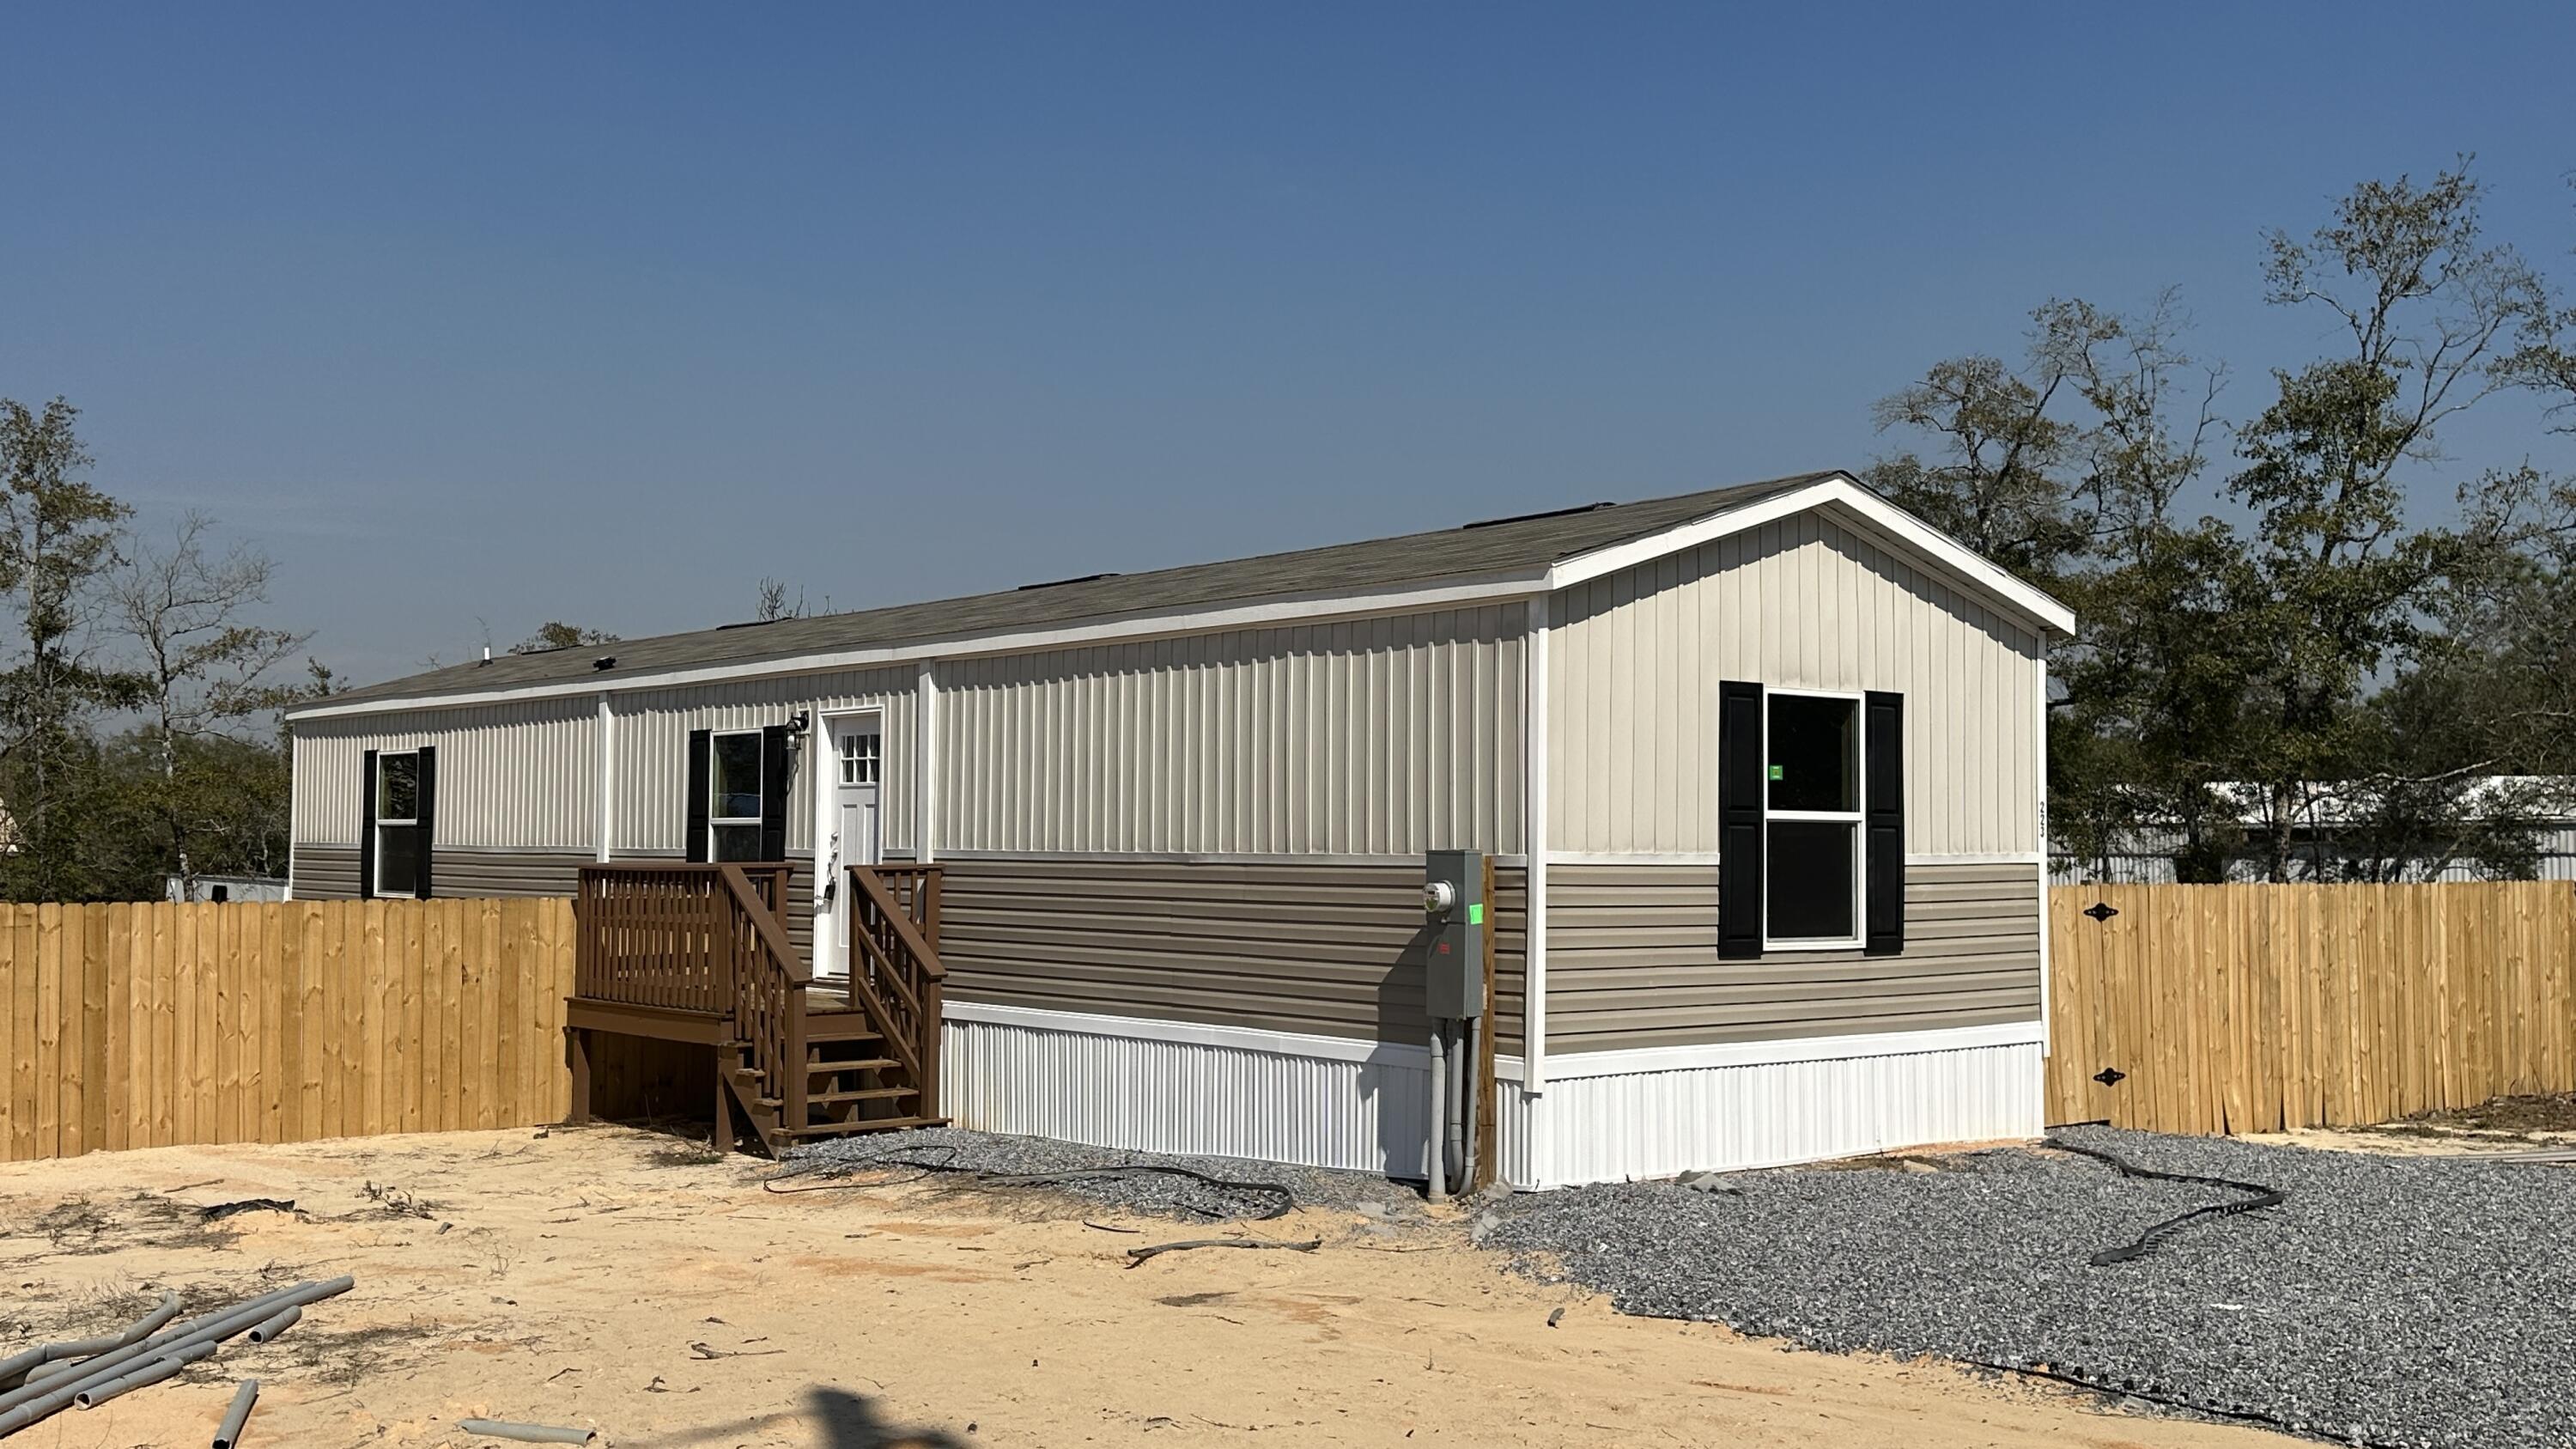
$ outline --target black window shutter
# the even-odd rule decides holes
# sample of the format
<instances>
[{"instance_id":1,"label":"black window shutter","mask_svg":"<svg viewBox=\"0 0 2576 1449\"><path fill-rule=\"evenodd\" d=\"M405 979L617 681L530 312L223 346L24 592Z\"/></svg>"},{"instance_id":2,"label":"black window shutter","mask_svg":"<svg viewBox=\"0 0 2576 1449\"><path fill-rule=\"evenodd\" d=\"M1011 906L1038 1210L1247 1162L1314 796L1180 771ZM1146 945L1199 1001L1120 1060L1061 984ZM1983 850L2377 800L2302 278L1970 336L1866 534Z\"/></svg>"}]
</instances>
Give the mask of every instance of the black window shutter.
<instances>
[{"instance_id":1,"label":"black window shutter","mask_svg":"<svg viewBox=\"0 0 2576 1449\"><path fill-rule=\"evenodd\" d=\"M1873 955L1899 955L1904 949L1905 868L1904 855L1904 752L1903 695L1872 690L1864 696L1864 787L1866 798L1864 861L1865 953Z\"/></svg>"},{"instance_id":2,"label":"black window shutter","mask_svg":"<svg viewBox=\"0 0 2576 1449\"><path fill-rule=\"evenodd\" d=\"M417 751L416 857L417 861L416 896L424 900L432 896L432 867L435 839L436 747L424 746Z\"/></svg>"},{"instance_id":3,"label":"black window shutter","mask_svg":"<svg viewBox=\"0 0 2576 1449\"><path fill-rule=\"evenodd\" d=\"M359 878L358 893L361 898L373 898L375 891L378 751L368 750L363 753L362 778L362 807L359 849Z\"/></svg>"},{"instance_id":4,"label":"black window shutter","mask_svg":"<svg viewBox=\"0 0 2576 1449\"><path fill-rule=\"evenodd\" d=\"M783 724L763 728L762 775L763 790L760 840L761 860L782 862L786 857L787 820L789 795L788 756L789 730Z\"/></svg>"},{"instance_id":5,"label":"black window shutter","mask_svg":"<svg viewBox=\"0 0 2576 1449\"><path fill-rule=\"evenodd\" d=\"M708 819L709 804L711 731L706 729L692 730L688 738L686 823L685 832L686 860L693 862L703 862L709 860Z\"/></svg>"},{"instance_id":6,"label":"black window shutter","mask_svg":"<svg viewBox=\"0 0 2576 1449\"><path fill-rule=\"evenodd\" d=\"M1764 688L1759 682L1725 681L1719 685L1718 770L1720 827L1719 902L1719 956L1723 959L1756 959L1762 955L1764 895L1764 819L1765 815Z\"/></svg>"}]
</instances>

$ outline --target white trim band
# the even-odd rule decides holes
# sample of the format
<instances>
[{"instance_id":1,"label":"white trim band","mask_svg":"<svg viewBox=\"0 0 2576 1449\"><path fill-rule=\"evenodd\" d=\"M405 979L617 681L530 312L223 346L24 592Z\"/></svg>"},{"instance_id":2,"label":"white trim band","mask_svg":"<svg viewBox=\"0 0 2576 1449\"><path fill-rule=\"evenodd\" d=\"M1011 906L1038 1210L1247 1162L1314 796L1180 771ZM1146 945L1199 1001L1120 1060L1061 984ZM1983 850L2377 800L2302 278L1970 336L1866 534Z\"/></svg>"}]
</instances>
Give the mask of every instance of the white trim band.
<instances>
[{"instance_id":1,"label":"white trim band","mask_svg":"<svg viewBox=\"0 0 2576 1449\"><path fill-rule=\"evenodd\" d=\"M1237 1026L1071 1012L994 1003L961 1002L952 998L943 1001L943 1017L949 1019L1129 1039L1225 1048L1332 1061L1428 1068L1428 1048L1422 1045L1286 1032Z\"/></svg>"},{"instance_id":2,"label":"white trim band","mask_svg":"<svg viewBox=\"0 0 2576 1449\"><path fill-rule=\"evenodd\" d=\"M1593 1052L1556 1051L1548 1056L1550 1076L1561 1080L1721 1068L1869 1058L2035 1044L2044 1040L2045 1023L2036 1020L1959 1028L1685 1045ZM1497 1076L1515 1076L1504 1071L1505 1058L1497 1061Z\"/></svg>"},{"instance_id":3,"label":"white trim band","mask_svg":"<svg viewBox=\"0 0 2576 1449\"><path fill-rule=\"evenodd\" d=\"M1672 1046L1600 1052L1553 1052L1546 1057L1551 1077L1566 1079L1917 1054L2037 1043L2042 1040L2043 1023L2031 1021L1960 1028ZM949 999L942 1008L948 1018L1027 1028L1250 1051L1323 1060L1425 1068L1429 1059L1426 1046L1229 1025L1119 1016ZM1497 1054L1497 1078L1520 1084L1526 1080L1524 1057Z\"/></svg>"}]
</instances>

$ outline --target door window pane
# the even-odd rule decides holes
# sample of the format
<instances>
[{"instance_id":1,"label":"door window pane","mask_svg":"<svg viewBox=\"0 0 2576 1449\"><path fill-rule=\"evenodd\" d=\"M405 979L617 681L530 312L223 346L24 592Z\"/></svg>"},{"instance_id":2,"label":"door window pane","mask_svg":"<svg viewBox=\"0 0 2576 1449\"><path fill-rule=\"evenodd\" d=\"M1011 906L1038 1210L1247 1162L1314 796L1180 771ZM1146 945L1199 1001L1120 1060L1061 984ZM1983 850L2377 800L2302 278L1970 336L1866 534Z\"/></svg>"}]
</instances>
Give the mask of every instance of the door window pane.
<instances>
[{"instance_id":1,"label":"door window pane","mask_svg":"<svg viewBox=\"0 0 2576 1449\"><path fill-rule=\"evenodd\" d=\"M1768 801L1771 811L1857 812L1860 808L1860 731L1855 700L1775 693L1769 695Z\"/></svg>"},{"instance_id":2,"label":"door window pane","mask_svg":"<svg viewBox=\"0 0 2576 1449\"><path fill-rule=\"evenodd\" d=\"M711 795L709 813L711 819L759 819L762 813L762 765L763 737L757 731L714 735L711 744Z\"/></svg>"},{"instance_id":3,"label":"door window pane","mask_svg":"<svg viewBox=\"0 0 2576 1449\"><path fill-rule=\"evenodd\" d=\"M841 783L853 786L879 783L880 763L880 734L851 732L840 736Z\"/></svg>"},{"instance_id":4,"label":"door window pane","mask_svg":"<svg viewBox=\"0 0 2576 1449\"><path fill-rule=\"evenodd\" d=\"M376 814L380 820L409 821L417 818L418 794L418 756L413 752L382 754L378 756Z\"/></svg>"},{"instance_id":5,"label":"door window pane","mask_svg":"<svg viewBox=\"0 0 2576 1449\"><path fill-rule=\"evenodd\" d=\"M1767 825L1769 848L1765 872L1767 934L1771 940L1842 940L1856 936L1857 888L1856 865L1857 825L1837 822L1773 821Z\"/></svg>"},{"instance_id":6,"label":"door window pane","mask_svg":"<svg viewBox=\"0 0 2576 1449\"><path fill-rule=\"evenodd\" d=\"M712 859L718 862L737 861L756 861L761 859L761 828L755 825L719 825L711 828Z\"/></svg>"}]
</instances>

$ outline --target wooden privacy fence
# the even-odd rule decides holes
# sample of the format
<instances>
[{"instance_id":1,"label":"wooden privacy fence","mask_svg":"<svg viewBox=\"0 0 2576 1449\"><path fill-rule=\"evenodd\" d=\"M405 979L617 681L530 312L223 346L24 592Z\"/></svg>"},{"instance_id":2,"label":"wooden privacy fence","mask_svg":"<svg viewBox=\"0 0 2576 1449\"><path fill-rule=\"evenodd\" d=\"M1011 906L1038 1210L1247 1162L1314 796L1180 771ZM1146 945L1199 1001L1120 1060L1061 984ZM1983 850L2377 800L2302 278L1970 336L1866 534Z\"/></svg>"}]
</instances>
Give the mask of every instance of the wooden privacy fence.
<instances>
[{"instance_id":1,"label":"wooden privacy fence","mask_svg":"<svg viewBox=\"0 0 2576 1449\"><path fill-rule=\"evenodd\" d=\"M0 1038L11 1050L0 1106L0 1145L9 1161L167 1144L298 1141L379 1133L509 1127L559 1120L569 1111L569 1078L561 1039L575 940L569 900L551 899L0 906Z\"/></svg>"},{"instance_id":2,"label":"wooden privacy fence","mask_svg":"<svg viewBox=\"0 0 2576 1449\"><path fill-rule=\"evenodd\" d=\"M2576 1091L2576 888L2562 881L2481 884L2072 886L2050 890L2052 1049L2046 1076L2050 1123L2107 1119L2121 1126L2203 1134L2378 1123L2428 1110L2468 1106L2505 1094Z\"/></svg>"}]
</instances>

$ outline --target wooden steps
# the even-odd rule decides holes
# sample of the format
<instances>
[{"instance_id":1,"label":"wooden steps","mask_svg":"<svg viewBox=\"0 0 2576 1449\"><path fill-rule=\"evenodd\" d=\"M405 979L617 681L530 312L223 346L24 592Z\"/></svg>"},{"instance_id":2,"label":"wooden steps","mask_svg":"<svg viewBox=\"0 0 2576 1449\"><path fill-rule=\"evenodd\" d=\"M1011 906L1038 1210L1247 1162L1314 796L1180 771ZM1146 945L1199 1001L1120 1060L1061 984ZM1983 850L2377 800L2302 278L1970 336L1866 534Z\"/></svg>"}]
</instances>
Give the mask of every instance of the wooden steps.
<instances>
[{"instance_id":1,"label":"wooden steps","mask_svg":"<svg viewBox=\"0 0 2576 1449\"><path fill-rule=\"evenodd\" d=\"M802 1121L795 1120L776 1083L753 1065L753 1042L726 1042L719 1045L727 1087L772 1156L800 1141L945 1124L945 1119L919 1113L923 1093L862 1008L829 1000L809 1005L804 1022L805 1082Z\"/></svg>"},{"instance_id":2,"label":"wooden steps","mask_svg":"<svg viewBox=\"0 0 2576 1449\"><path fill-rule=\"evenodd\" d=\"M576 1120L587 1120L589 1036L599 1031L707 1043L716 1054L717 1147L729 1150L741 1118L773 1155L807 1139L937 1125L943 967L938 958L940 873L937 865L852 866L849 870L849 935L843 959L822 975L790 938L781 919L793 869L788 863L613 862L581 866L576 901L576 987L568 1015L574 1050Z\"/></svg>"}]
</instances>

